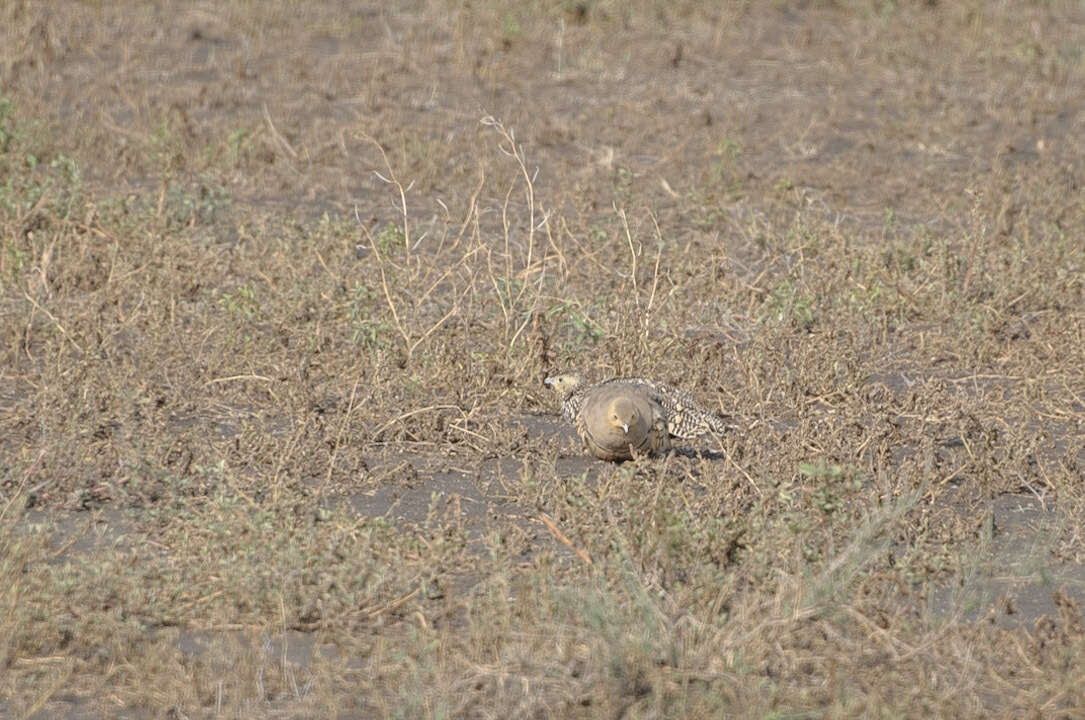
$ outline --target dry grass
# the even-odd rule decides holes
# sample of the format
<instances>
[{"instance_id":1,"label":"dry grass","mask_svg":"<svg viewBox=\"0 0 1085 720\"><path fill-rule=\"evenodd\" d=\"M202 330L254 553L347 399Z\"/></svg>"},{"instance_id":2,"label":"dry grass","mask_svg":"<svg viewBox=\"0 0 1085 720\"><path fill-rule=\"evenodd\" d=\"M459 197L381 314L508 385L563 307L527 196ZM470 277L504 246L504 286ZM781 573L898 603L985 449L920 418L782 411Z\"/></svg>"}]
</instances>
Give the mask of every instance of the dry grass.
<instances>
[{"instance_id":1,"label":"dry grass","mask_svg":"<svg viewBox=\"0 0 1085 720\"><path fill-rule=\"evenodd\" d=\"M396 12L353 5L314 7L237 1L222 7L8 3L0 11L0 691L0 715L16 717L1073 717L1083 698L1085 390L1085 219L1080 3L790 3L713 5L600 2L518 5L417 2ZM611 466L582 458L540 381L564 367L602 375L635 371L683 387L743 427L706 451Z\"/></svg>"}]
</instances>

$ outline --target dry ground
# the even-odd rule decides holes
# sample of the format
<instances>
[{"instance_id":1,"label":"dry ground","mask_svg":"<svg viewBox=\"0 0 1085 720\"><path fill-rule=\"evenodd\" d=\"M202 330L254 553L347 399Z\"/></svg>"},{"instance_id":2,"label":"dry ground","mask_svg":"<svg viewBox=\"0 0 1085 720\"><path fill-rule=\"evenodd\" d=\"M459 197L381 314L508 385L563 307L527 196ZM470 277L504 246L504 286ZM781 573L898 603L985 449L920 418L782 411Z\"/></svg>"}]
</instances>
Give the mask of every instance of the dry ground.
<instances>
[{"instance_id":1,"label":"dry ground","mask_svg":"<svg viewBox=\"0 0 1085 720\"><path fill-rule=\"evenodd\" d=\"M546 718L1080 717L1085 701L1085 478L1085 41L1085 4L1071 0L689 2L416 0L394 10L379 2L7 2L0 13L0 716L47 718ZM574 367L601 376L636 371L684 387L742 429L655 460L612 465L584 459L540 382L550 371Z\"/></svg>"}]
</instances>

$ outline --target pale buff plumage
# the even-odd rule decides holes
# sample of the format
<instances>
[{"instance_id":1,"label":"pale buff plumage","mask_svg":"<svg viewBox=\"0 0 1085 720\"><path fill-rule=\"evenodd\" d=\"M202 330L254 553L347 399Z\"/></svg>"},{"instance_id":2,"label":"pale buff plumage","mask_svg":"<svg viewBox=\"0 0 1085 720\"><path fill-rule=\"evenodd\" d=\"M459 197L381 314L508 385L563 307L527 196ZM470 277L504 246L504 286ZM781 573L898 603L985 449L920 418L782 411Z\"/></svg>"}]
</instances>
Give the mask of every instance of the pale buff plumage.
<instances>
[{"instance_id":1,"label":"pale buff plumage","mask_svg":"<svg viewBox=\"0 0 1085 720\"><path fill-rule=\"evenodd\" d=\"M592 389L584 394L574 419L577 432L588 451L597 458L614 461L631 459L635 456L654 454L671 446L663 408L638 388L628 385L604 385Z\"/></svg>"}]
</instances>

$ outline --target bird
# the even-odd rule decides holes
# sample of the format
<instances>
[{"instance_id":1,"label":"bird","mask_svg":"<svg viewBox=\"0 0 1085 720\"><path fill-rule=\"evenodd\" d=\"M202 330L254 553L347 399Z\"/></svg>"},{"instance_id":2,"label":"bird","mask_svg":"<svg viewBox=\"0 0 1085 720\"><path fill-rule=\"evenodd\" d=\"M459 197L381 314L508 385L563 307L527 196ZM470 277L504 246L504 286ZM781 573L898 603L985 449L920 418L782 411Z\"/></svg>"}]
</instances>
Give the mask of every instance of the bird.
<instances>
[{"instance_id":1,"label":"bird","mask_svg":"<svg viewBox=\"0 0 1085 720\"><path fill-rule=\"evenodd\" d=\"M663 383L640 377L613 377L595 385L586 385L580 373L568 373L547 377L544 382L562 398L562 416L566 421L575 422L588 393L597 388L608 387L633 387L663 409L666 426L670 436L679 439L691 439L709 433L722 434L732 427L726 421L695 401L687 392Z\"/></svg>"},{"instance_id":2,"label":"bird","mask_svg":"<svg viewBox=\"0 0 1085 720\"><path fill-rule=\"evenodd\" d=\"M577 432L587 451L599 459L611 461L628 460L635 456L655 454L670 447L670 440L663 407L636 385L604 384L587 390L584 394L574 420Z\"/></svg>"}]
</instances>

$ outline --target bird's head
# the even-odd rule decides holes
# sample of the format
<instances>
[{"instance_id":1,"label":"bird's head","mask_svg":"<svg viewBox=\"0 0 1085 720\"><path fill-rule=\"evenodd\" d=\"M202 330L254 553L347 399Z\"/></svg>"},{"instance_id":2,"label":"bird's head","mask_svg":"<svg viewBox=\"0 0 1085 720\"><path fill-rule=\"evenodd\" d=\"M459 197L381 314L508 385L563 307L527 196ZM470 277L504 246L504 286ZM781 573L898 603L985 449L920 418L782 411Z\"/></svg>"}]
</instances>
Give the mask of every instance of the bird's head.
<instances>
[{"instance_id":1,"label":"bird's head","mask_svg":"<svg viewBox=\"0 0 1085 720\"><path fill-rule=\"evenodd\" d=\"M612 402L608 410L608 419L612 427L616 429L621 428L624 434L628 434L631 427L639 420L640 416L635 404L627 398L619 397Z\"/></svg>"},{"instance_id":2,"label":"bird's head","mask_svg":"<svg viewBox=\"0 0 1085 720\"><path fill-rule=\"evenodd\" d=\"M571 373L567 374L560 374L548 377L543 382L557 393L560 397L565 398L575 391L583 382L582 377L577 373Z\"/></svg>"}]
</instances>

